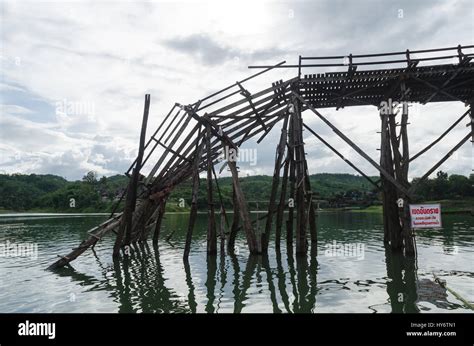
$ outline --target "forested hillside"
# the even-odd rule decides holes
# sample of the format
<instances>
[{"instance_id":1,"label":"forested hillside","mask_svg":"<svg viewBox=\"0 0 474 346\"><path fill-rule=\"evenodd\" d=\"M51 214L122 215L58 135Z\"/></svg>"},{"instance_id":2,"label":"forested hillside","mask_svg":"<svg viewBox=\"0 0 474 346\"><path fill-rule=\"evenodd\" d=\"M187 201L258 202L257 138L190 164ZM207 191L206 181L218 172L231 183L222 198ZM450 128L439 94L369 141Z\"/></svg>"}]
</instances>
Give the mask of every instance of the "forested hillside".
<instances>
[{"instance_id":1,"label":"forested hillside","mask_svg":"<svg viewBox=\"0 0 474 346\"><path fill-rule=\"evenodd\" d=\"M11 175L0 175L0 210L9 211L46 211L69 212L103 212L112 210L113 204L119 199L125 188L128 180L126 176L119 175L99 178L94 172L90 172L79 181L68 181L61 177L49 174L45 175L32 174L28 175L15 174ZM348 174L337 174L323 173L310 176L311 183L315 198L330 207L359 206L366 206L378 203L379 196L368 181L360 176ZM424 181L418 191L418 195L425 200L454 199L474 198L474 175L467 177L460 175L450 175L440 171L435 178ZM243 191L252 208L259 202L259 209L264 208L269 198L272 180L271 176L250 176L240 178ZM191 197L191 182L186 182L175 189L169 199L168 208L172 210L180 210L183 204L188 208ZM230 207L232 202L232 188L231 177L217 179L222 198L226 207ZM205 180L201 180L198 202L199 206L205 210L207 205L205 188L206 184ZM219 203L219 196L215 187L215 202Z\"/></svg>"}]
</instances>

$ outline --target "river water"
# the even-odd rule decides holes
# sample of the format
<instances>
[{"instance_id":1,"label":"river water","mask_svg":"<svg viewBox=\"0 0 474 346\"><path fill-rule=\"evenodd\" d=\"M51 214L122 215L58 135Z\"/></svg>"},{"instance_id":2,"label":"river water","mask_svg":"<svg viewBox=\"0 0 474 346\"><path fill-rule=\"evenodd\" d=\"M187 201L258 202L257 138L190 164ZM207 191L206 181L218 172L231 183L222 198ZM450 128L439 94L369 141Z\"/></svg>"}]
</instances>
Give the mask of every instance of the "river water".
<instances>
[{"instance_id":1,"label":"river water","mask_svg":"<svg viewBox=\"0 0 474 346\"><path fill-rule=\"evenodd\" d=\"M189 262L186 266L182 259L188 214L166 214L158 248L154 248L150 242L135 247L130 257L114 262L111 256L114 237L107 236L97 244L94 251L89 250L72 263L72 267L54 272L43 270L61 255L65 255L85 238L87 230L106 219L103 215L8 214L0 216L0 313L18 312L138 312L167 313L202 312L214 313L251 312L373 313L408 312L471 312L457 297L434 281L434 276L446 281L447 286L469 302L474 303L474 217L467 215L443 215L443 229L417 231L417 260L404 258L383 249L382 214L358 213L322 213L318 215L318 249L303 257L287 252L284 238L280 252L276 252L271 240L268 256L249 256L243 234L238 234L236 256L206 256L206 214L198 215ZM26 251L19 251L21 245Z\"/></svg>"}]
</instances>

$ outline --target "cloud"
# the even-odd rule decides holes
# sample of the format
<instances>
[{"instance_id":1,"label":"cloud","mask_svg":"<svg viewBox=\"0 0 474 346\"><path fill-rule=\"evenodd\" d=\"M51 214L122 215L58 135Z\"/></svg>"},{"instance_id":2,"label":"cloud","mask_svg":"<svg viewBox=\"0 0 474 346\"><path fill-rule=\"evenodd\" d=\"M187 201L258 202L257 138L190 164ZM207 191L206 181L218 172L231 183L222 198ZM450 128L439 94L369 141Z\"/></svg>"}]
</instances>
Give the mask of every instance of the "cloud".
<instances>
[{"instance_id":1,"label":"cloud","mask_svg":"<svg viewBox=\"0 0 474 346\"><path fill-rule=\"evenodd\" d=\"M107 175L123 172L135 157L140 129L144 93L152 93L148 134L152 133L175 102L189 104L255 72L247 70L247 65L276 63L284 60L296 64L299 55L341 55L429 48L471 43L474 31L474 7L470 0L436 0L428 4L404 0L388 3L373 0L347 1L330 1L266 2L150 2L140 3L76 2L63 4L58 2L2 1L2 42L0 98L0 169L9 172L39 172L60 174L70 179L79 179L88 169ZM374 107L353 107L340 110L326 109L320 111L378 162L379 126L378 113ZM464 106L457 103L426 105L410 115L410 149L415 153L447 128L464 111ZM310 172L353 172L349 166L305 131ZM304 121L368 174L376 174L376 170L352 151L322 122L308 112L303 115ZM272 174L276 143L281 125L277 125L258 147L253 140L244 145L258 149L258 166L241 168L252 173ZM465 129L460 127L428 153L411 164L411 174L418 177L463 136ZM441 168L452 173L470 174L472 167L472 148L467 144ZM296 70L276 69L244 85L250 92L258 92L276 80L294 77ZM57 104L64 101L76 105L92 105L91 109L64 114L57 111ZM307 68L302 73L319 73L323 70Z\"/></svg>"},{"instance_id":2,"label":"cloud","mask_svg":"<svg viewBox=\"0 0 474 346\"><path fill-rule=\"evenodd\" d=\"M273 59L289 52L278 48L271 48L257 49L249 52L239 49L230 47L220 43L207 34L200 34L194 34L184 37L178 37L164 41L164 45L176 51L187 55L195 59L204 64L214 66L214 65L223 64L229 60L244 58L250 60L260 60Z\"/></svg>"}]
</instances>

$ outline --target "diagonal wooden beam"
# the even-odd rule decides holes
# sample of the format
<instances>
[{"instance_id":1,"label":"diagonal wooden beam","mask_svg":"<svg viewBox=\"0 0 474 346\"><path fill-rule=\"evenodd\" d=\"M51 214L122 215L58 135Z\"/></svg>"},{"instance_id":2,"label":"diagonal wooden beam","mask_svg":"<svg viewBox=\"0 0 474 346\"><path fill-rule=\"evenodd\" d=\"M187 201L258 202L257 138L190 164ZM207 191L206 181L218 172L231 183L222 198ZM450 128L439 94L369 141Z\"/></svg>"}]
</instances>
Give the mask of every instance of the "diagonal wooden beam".
<instances>
[{"instance_id":1,"label":"diagonal wooden beam","mask_svg":"<svg viewBox=\"0 0 474 346\"><path fill-rule=\"evenodd\" d=\"M338 156L343 160L350 166L370 182L375 187L379 190L380 190L380 186L375 182L368 176L351 162L351 161L346 158L323 138L314 131L308 126L304 123L303 122L303 126L309 131L324 144Z\"/></svg>"},{"instance_id":2,"label":"diagonal wooden beam","mask_svg":"<svg viewBox=\"0 0 474 346\"><path fill-rule=\"evenodd\" d=\"M410 193L414 193L415 190L419 187L420 183L426 179L427 178L440 166L456 151L472 136L473 132L472 131L468 134L454 147L426 173L418 180L416 184L412 185L413 186L409 189Z\"/></svg>"},{"instance_id":3,"label":"diagonal wooden beam","mask_svg":"<svg viewBox=\"0 0 474 346\"><path fill-rule=\"evenodd\" d=\"M466 117L471 111L469 108L461 117L457 120L444 132L435 140L419 152L410 158L409 162L413 161L414 160L423 154L436 144L443 138L458 124L462 121L462 119Z\"/></svg>"},{"instance_id":4,"label":"diagonal wooden beam","mask_svg":"<svg viewBox=\"0 0 474 346\"><path fill-rule=\"evenodd\" d=\"M342 139L348 144L360 155L364 158L374 167L391 183L397 188L405 195L411 197L411 193L401 184L384 169L371 158L360 148L346 136L322 115L307 102L297 93L293 91L292 93L316 115L322 120Z\"/></svg>"}]
</instances>

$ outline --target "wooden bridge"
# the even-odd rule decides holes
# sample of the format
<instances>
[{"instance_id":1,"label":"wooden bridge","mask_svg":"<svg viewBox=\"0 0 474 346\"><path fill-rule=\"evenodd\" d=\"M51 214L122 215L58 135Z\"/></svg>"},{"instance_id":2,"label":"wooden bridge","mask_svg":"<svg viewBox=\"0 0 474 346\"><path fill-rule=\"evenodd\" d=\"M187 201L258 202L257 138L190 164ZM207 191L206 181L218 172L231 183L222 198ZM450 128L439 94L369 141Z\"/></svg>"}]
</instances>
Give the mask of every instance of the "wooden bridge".
<instances>
[{"instance_id":1,"label":"wooden bridge","mask_svg":"<svg viewBox=\"0 0 474 346\"><path fill-rule=\"evenodd\" d=\"M266 253L273 229L275 245L279 249L284 230L288 250L295 248L297 254L306 255L310 243L316 250L317 240L317 225L303 137L304 129L316 137L338 156L380 190L383 198L385 241L395 251L404 251L406 255L414 255L416 251L415 240L410 226L409 203L416 200L417 184L410 184L408 180L409 163L430 149L466 117L470 117L469 129L464 137L439 161L432 166L420 180L424 180L474 135L474 121L472 110L474 95L474 45L434 49L374 54L321 57L300 57L297 65L288 65L284 62L271 66L249 66L262 70L190 105L175 104L149 139L145 141L150 102L150 96L146 95L138 156L126 173L130 179L127 190L123 197L125 204L123 211L117 213L118 202L109 220L88 231L90 236L69 253L61 257L48 268L53 269L64 266L95 244L106 234L112 232L116 235L113 256L117 257L133 243L145 241L152 235L154 245L158 243L167 198L176 186L187 180L192 179L192 200L183 259L188 259L197 211L197 195L200 182L199 173L206 172L208 212L207 251L210 255L218 253L218 237L220 241L220 252L233 253L236 234L242 229L245 233L250 254ZM253 137L259 144L276 125L281 126L281 134L276 149L272 188L263 230L256 229L250 217L247 203L238 179L238 170L235 160L227 158L225 162L233 178L233 219L225 210L214 166L220 162L223 148L238 150L242 144ZM400 112L393 103L413 103L446 102L461 101L466 107L466 112L454 121L451 126L423 150L410 157L408 142L408 106ZM322 114L321 109L360 106L376 106L380 115L381 133L380 159L376 161L369 156ZM304 110L316 116L380 173L380 180L374 181L303 121ZM295 78L276 81L270 87L252 94L248 88L249 81L269 71L283 68L295 70ZM316 68L332 69L343 68L344 72L331 72L315 74L302 74ZM220 222L216 221L217 207L220 212Z\"/></svg>"}]
</instances>

